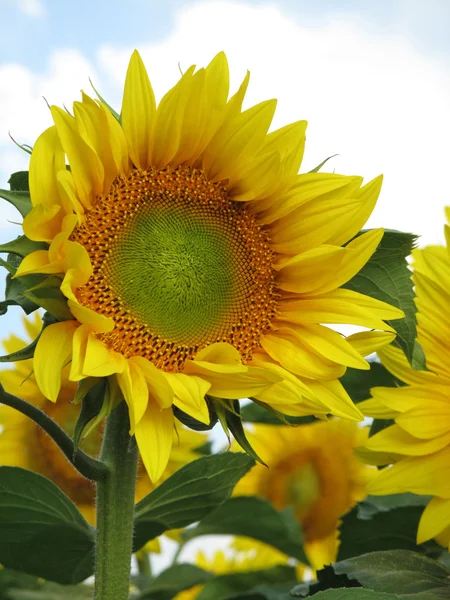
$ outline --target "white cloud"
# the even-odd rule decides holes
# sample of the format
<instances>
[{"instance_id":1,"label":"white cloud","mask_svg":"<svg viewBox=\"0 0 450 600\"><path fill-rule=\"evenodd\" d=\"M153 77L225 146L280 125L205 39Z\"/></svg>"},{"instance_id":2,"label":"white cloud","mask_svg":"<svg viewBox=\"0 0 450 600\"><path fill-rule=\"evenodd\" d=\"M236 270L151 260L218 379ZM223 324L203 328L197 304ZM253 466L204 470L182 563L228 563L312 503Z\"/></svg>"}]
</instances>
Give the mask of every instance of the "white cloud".
<instances>
[{"instance_id":1,"label":"white cloud","mask_svg":"<svg viewBox=\"0 0 450 600\"><path fill-rule=\"evenodd\" d=\"M40 0L18 0L18 6L20 11L26 15L32 18L42 18L45 14L45 10L43 4Z\"/></svg>"},{"instance_id":2,"label":"white cloud","mask_svg":"<svg viewBox=\"0 0 450 600\"><path fill-rule=\"evenodd\" d=\"M287 16L276 6L259 6L217 1L187 6L179 12L171 35L159 43L139 47L151 75L158 96L179 77L178 61L183 68L193 63L203 66L220 50L226 50L229 59L234 87L248 67L252 73L248 101L252 102L271 97L279 98L276 125L305 118L309 121L305 169L312 168L325 157L335 153L341 155L329 163L330 168L346 173L361 174L368 178L384 172L385 181L379 204L369 224L413 231L422 234L422 244L442 240L443 208L450 200L447 180L450 127L450 68L419 52L405 36L368 33L363 22L350 14L331 18L325 27L299 17ZM104 46L99 51L99 62L118 85L122 85L131 48Z\"/></svg>"}]
</instances>

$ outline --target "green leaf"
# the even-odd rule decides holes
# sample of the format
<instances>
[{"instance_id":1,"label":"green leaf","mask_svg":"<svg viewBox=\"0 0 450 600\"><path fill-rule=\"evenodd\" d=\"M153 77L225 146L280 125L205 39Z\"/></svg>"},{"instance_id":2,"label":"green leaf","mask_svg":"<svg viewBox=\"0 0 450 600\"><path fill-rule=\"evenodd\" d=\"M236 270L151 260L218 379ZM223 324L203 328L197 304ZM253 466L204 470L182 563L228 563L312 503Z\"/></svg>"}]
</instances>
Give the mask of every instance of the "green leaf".
<instances>
[{"instance_id":1,"label":"green leaf","mask_svg":"<svg viewBox=\"0 0 450 600\"><path fill-rule=\"evenodd\" d=\"M390 230L386 230L378 248L374 254L358 274L342 287L365 294L388 303L403 310L406 318L387 321L396 331L397 337L394 343L402 349L411 363L413 358L416 335L416 311L411 273L406 260L414 247L417 239L416 235Z\"/></svg>"},{"instance_id":2,"label":"green leaf","mask_svg":"<svg viewBox=\"0 0 450 600\"><path fill-rule=\"evenodd\" d=\"M0 259L0 265L4 266L8 271L5 286L5 301L0 302L0 314L5 314L8 306L13 305L19 305L27 315L37 310L38 306L27 298L23 294L27 289L37 285L43 281L46 277L45 275L36 274L22 276L15 279L12 278L16 272L21 260L17 255L9 253L7 261Z\"/></svg>"},{"instance_id":3,"label":"green leaf","mask_svg":"<svg viewBox=\"0 0 450 600\"><path fill-rule=\"evenodd\" d=\"M450 598L450 570L438 562L420 554L406 550L393 550L387 551L374 552L355 557L336 563L333 568L337 574L344 574L351 579L357 580L364 587L380 592L399 594L399 598L405 600L446 599Z\"/></svg>"},{"instance_id":4,"label":"green leaf","mask_svg":"<svg viewBox=\"0 0 450 600\"><path fill-rule=\"evenodd\" d=\"M231 404L234 412L228 411L226 413L226 423L230 432L244 451L262 465L267 466L254 450L247 439L240 414L240 405L238 399Z\"/></svg>"},{"instance_id":5,"label":"green leaf","mask_svg":"<svg viewBox=\"0 0 450 600\"><path fill-rule=\"evenodd\" d=\"M277 414L278 411L268 411L261 403L253 402L240 407L242 421L249 422L267 424L282 425L288 423L293 425L302 424L309 424L318 420L313 416L297 417L292 417L279 413Z\"/></svg>"},{"instance_id":6,"label":"green leaf","mask_svg":"<svg viewBox=\"0 0 450 600\"><path fill-rule=\"evenodd\" d=\"M360 583L354 580L350 580L346 575L336 575L332 566L326 566L316 572L317 581L307 582L303 582L290 591L292 597L308 597L329 589L342 588L351 588L356 587L361 588Z\"/></svg>"},{"instance_id":7,"label":"green leaf","mask_svg":"<svg viewBox=\"0 0 450 600\"><path fill-rule=\"evenodd\" d=\"M52 582L45 581L41 579L21 572L8 569L0 569L0 598L4 600L60 600L63 598L69 600L83 600L92 598L92 589L85 585L76 585L78 586L67 585L63 586Z\"/></svg>"},{"instance_id":8,"label":"green leaf","mask_svg":"<svg viewBox=\"0 0 450 600\"><path fill-rule=\"evenodd\" d=\"M38 284L23 291L22 295L36 305L42 308L55 317L59 321L74 319L68 307L67 299L61 291L61 280L58 276L52 275L39 282Z\"/></svg>"},{"instance_id":9,"label":"green leaf","mask_svg":"<svg viewBox=\"0 0 450 600\"><path fill-rule=\"evenodd\" d=\"M365 500L357 505L358 515L361 518L369 518L379 512L385 512L397 508L412 506L425 507L433 496L418 495L411 493L401 493L382 496L373 496L369 495Z\"/></svg>"},{"instance_id":10,"label":"green leaf","mask_svg":"<svg viewBox=\"0 0 450 600\"><path fill-rule=\"evenodd\" d=\"M217 576L209 580L197 596L196 600L229 600L237 598L248 598L253 597L258 598L275 600L277 591L272 588L273 595L270 595L270 589L267 584L275 585L282 583L284 587L283 596L289 598L288 591L296 583L295 568L289 566L281 565L270 569L238 572ZM261 590L262 586L266 587L266 595L262 595ZM241 593L246 591L246 595Z\"/></svg>"},{"instance_id":11,"label":"green leaf","mask_svg":"<svg viewBox=\"0 0 450 600\"><path fill-rule=\"evenodd\" d=\"M251 496L242 496L233 498L202 519L198 525L189 529L184 533L184 537L189 540L202 535L218 535L223 534L249 537L272 546L289 556L308 564L308 560L303 549L303 538L300 525L290 508L280 512L276 511L270 503L260 498Z\"/></svg>"},{"instance_id":12,"label":"green leaf","mask_svg":"<svg viewBox=\"0 0 450 600\"><path fill-rule=\"evenodd\" d=\"M0 245L0 253L10 253L18 255L23 257L35 251L49 248L48 247L48 244L44 242L36 242L28 239L25 235L18 237L10 242L5 243Z\"/></svg>"},{"instance_id":13,"label":"green leaf","mask_svg":"<svg viewBox=\"0 0 450 600\"><path fill-rule=\"evenodd\" d=\"M330 156L324 160L318 165L315 168L308 172L309 173L314 173L319 172L322 167L331 159L339 155L337 154L335 154Z\"/></svg>"},{"instance_id":14,"label":"green leaf","mask_svg":"<svg viewBox=\"0 0 450 600\"><path fill-rule=\"evenodd\" d=\"M170 529L185 527L201 519L219 506L229 498L237 481L254 465L254 461L244 453L225 452L220 454L202 457L184 466L138 503L135 508L135 533L134 542L136 551L148 541Z\"/></svg>"},{"instance_id":15,"label":"green leaf","mask_svg":"<svg viewBox=\"0 0 450 600\"><path fill-rule=\"evenodd\" d=\"M0 563L7 567L63 584L71 584L81 582L93 573L93 554L95 541L92 527L88 524L71 500L61 492L57 486L41 475L17 467L1 466L0 473Z\"/></svg>"},{"instance_id":16,"label":"green leaf","mask_svg":"<svg viewBox=\"0 0 450 600\"><path fill-rule=\"evenodd\" d=\"M352 588L354 589L335 589L320 592L314 595L315 600L398 600L399 596L392 594L388 594L360 588L358 589Z\"/></svg>"},{"instance_id":17,"label":"green leaf","mask_svg":"<svg viewBox=\"0 0 450 600\"><path fill-rule=\"evenodd\" d=\"M19 171L19 172L12 173L8 182L10 186L10 191L22 191L29 192L29 171Z\"/></svg>"},{"instance_id":18,"label":"green leaf","mask_svg":"<svg viewBox=\"0 0 450 600\"><path fill-rule=\"evenodd\" d=\"M416 534L420 518L425 506L404 506L381 512L377 512L368 518L361 518L359 507L355 508L343 517L339 530L340 544L338 554L338 560L342 560L370 552L384 550L404 549L428 554L433 550L430 546L418 545L416 541ZM434 543L434 555L438 557L442 549Z\"/></svg>"},{"instance_id":19,"label":"green leaf","mask_svg":"<svg viewBox=\"0 0 450 600\"><path fill-rule=\"evenodd\" d=\"M208 572L194 565L180 563L170 567L158 575L152 582L150 586L145 589L139 597L139 600L170 600L179 593L200 584L205 584L213 576Z\"/></svg>"},{"instance_id":20,"label":"green leaf","mask_svg":"<svg viewBox=\"0 0 450 600\"><path fill-rule=\"evenodd\" d=\"M32 207L31 201L30 197L29 192L23 191L15 191L1 190L0 188L0 197L12 204L20 213L24 217L29 213Z\"/></svg>"},{"instance_id":21,"label":"green leaf","mask_svg":"<svg viewBox=\"0 0 450 600\"><path fill-rule=\"evenodd\" d=\"M357 369L347 368L346 374L339 379L344 388L351 398L354 404L371 398L370 389L374 387L384 386L385 387L397 387L404 384L400 382L380 363L374 361L370 363L370 371L362 371Z\"/></svg>"}]
</instances>

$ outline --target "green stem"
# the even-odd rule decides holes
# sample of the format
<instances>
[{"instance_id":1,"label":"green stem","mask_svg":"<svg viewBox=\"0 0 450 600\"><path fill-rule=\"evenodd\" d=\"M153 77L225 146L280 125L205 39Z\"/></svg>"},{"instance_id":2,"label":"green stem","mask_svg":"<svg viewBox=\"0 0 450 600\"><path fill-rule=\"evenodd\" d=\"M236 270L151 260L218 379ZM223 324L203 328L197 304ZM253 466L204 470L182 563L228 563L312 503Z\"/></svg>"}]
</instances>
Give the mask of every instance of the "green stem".
<instances>
[{"instance_id":1,"label":"green stem","mask_svg":"<svg viewBox=\"0 0 450 600\"><path fill-rule=\"evenodd\" d=\"M108 469L108 475L97 483L97 533L95 579L95 600L128 600L132 548L134 505L138 452L136 444L130 443L128 410L126 404L123 400L111 413L107 420L100 459Z\"/></svg>"},{"instance_id":2,"label":"green stem","mask_svg":"<svg viewBox=\"0 0 450 600\"><path fill-rule=\"evenodd\" d=\"M97 481L105 477L107 472L105 465L79 450L75 452L73 440L66 434L62 428L45 413L40 409L29 403L13 395L6 392L0 384L0 402L11 407L25 415L31 419L45 431L55 442L74 467L78 470L80 474L92 481Z\"/></svg>"}]
</instances>

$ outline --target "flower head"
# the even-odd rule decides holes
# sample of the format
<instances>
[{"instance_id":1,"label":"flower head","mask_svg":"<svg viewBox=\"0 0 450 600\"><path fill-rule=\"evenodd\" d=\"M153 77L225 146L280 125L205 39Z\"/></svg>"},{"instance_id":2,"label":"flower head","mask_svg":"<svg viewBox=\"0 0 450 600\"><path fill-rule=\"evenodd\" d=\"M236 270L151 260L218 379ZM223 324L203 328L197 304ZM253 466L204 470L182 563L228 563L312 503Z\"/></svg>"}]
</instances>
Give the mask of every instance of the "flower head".
<instances>
[{"instance_id":1,"label":"flower head","mask_svg":"<svg viewBox=\"0 0 450 600\"><path fill-rule=\"evenodd\" d=\"M354 456L354 448L364 443L367 438L367 429L359 427L356 423L337 419L295 427L278 425L255 425L253 431L248 433L249 440L256 451L260 452L268 467L257 465L239 481L234 492L239 495L256 495L268 499L279 511L291 505L302 526L305 538L305 549L312 566L318 568L335 561L338 547L337 530L340 517L350 510L353 505L364 498L366 485L374 473L374 469L365 465Z\"/></svg>"},{"instance_id":2,"label":"flower head","mask_svg":"<svg viewBox=\"0 0 450 600\"><path fill-rule=\"evenodd\" d=\"M381 187L381 176L363 186L361 177L316 173L298 175L304 148L306 122L300 121L268 133L277 102L269 100L242 111L249 75L229 100L228 62L222 52L204 69L189 68L157 106L150 81L138 52L132 55L126 78L121 116L114 116L108 106L83 94L81 102L74 102L73 115L52 105L53 125L39 137L33 149L30 166L31 211L25 218L22 229L29 239L49 243L49 248L26 255L15 276L30 274L59 275L71 318L46 327L37 344L34 365L37 383L45 396L55 402L60 390L62 370L70 363L68 379L77 382L90 377L107 377L128 403L131 427L150 477L158 480L167 463L172 443L174 406L205 425L211 421L206 397L231 400L250 396L288 414L333 414L357 420L362 417L338 381L348 366L366 369L367 340L343 337L325 324L348 323L384 331L386 342L393 340L392 329L382 320L400 318L403 312L341 286L360 270L378 246L384 231L376 229L355 237L374 208Z\"/></svg>"},{"instance_id":3,"label":"flower head","mask_svg":"<svg viewBox=\"0 0 450 600\"><path fill-rule=\"evenodd\" d=\"M81 476L63 455L53 440L33 421L21 413L6 405L0 404L0 464L25 468L44 475L58 485L72 500L91 524L95 525L95 489L91 482ZM57 403L49 403L40 391L33 373L33 361L29 359L15 363L12 369L2 371L2 383L7 392L20 396L44 411L64 429L69 435L73 435L75 424L79 415L79 407L72 403L77 385L67 379L65 370ZM159 483L166 479L181 467L200 456L196 451L205 441L205 436L200 433L188 430L180 426L174 434L174 443L169 461ZM148 477L142 464L140 464L136 490L136 503L156 487ZM94 429L80 444L81 449L94 456L99 454L101 442L101 434L99 429ZM34 319L23 319L29 338L34 339L39 333L43 323L37 312ZM2 343L8 353L15 352L30 342L13 335Z\"/></svg>"},{"instance_id":4,"label":"flower head","mask_svg":"<svg viewBox=\"0 0 450 600\"><path fill-rule=\"evenodd\" d=\"M376 387L371 389L372 398L358 405L370 417L395 419L395 424L381 431L369 439L361 454L370 464L381 465L395 463L391 468L381 469L369 487L369 493L378 495L408 492L433 496L421 517L417 536L419 544L432 538L450 548L450 486L446 474L450 467L450 362L448 358L448 343L450 332L449 308L450 304L450 259L448 249L442 246L431 246L413 251L413 277L416 293L418 340L425 354L427 370L413 370L402 351L397 348L386 348L378 352L382 363L392 374L406 385L398 388ZM447 246L450 240L449 229L446 225Z\"/></svg>"}]
</instances>

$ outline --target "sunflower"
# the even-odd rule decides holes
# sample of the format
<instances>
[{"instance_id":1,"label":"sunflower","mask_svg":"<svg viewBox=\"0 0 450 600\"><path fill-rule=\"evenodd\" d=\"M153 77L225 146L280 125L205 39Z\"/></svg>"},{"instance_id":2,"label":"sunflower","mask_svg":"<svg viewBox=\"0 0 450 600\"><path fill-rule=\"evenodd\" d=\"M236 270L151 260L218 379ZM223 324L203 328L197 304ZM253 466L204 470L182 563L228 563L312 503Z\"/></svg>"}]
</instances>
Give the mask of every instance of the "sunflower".
<instances>
[{"instance_id":1,"label":"sunflower","mask_svg":"<svg viewBox=\"0 0 450 600\"><path fill-rule=\"evenodd\" d=\"M376 340L393 340L392 330L383 320L403 317L401 310L342 287L368 261L383 236L380 228L356 236L374 208L381 186L381 176L363 186L361 177L312 172L298 175L304 148L306 122L300 121L268 133L277 101L269 100L242 111L249 75L230 99L227 58L220 52L205 69L189 68L156 107L152 86L139 54L134 51L127 71L121 115L115 115L103 101L95 101L83 93L81 102L74 102L72 115L58 107L51 107L54 124L37 139L31 156L29 178L32 208L22 223L27 239L48 243L50 247L28 254L19 266L16 277L32 274L59 275L71 318L45 327L36 348L34 366L38 385L45 396L55 402L60 390L61 370L70 362L69 380L76 382L92 377L107 377L129 404L130 434L134 434L151 480L158 480L168 461L173 438L174 406L202 423L211 423L206 396L228 400L252 397L288 414L333 414L355 420L363 418L338 381L348 366L366 370L367 336L346 339L325 324L348 323L375 329Z\"/></svg>"},{"instance_id":2,"label":"sunflower","mask_svg":"<svg viewBox=\"0 0 450 600\"><path fill-rule=\"evenodd\" d=\"M450 363L448 356L448 347L450 336L450 261L448 248L439 245L413 250L413 279L416 291L417 319L417 336L426 358L426 370L413 370L400 349L391 347L379 351L380 360L392 374L406 385L398 388L376 387L371 389L372 398L359 405L366 415L378 418L394 419L396 423L370 438L360 455L371 464L380 465L395 463L391 468L381 469L369 487L369 493L376 495L410 492L433 496L421 517L417 535L418 544L433 538L450 549L450 485L446 475L450 468ZM446 225L447 247L450 241L449 229ZM450 209L446 214L450 219Z\"/></svg>"},{"instance_id":3,"label":"sunflower","mask_svg":"<svg viewBox=\"0 0 450 600\"><path fill-rule=\"evenodd\" d=\"M0 464L25 468L44 475L58 485L60 489L68 495L91 524L95 526L95 490L93 484L80 475L63 455L53 440L32 420L6 405L0 404ZM20 396L43 410L71 436L74 431L74 427L79 415L79 408L71 402L75 395L77 384L68 380L65 370L57 404L49 403L39 390L33 372L33 360L29 359L15 363L12 369L2 371L2 383L7 392ZM205 442L205 435L178 426L169 462L158 484L167 478L184 465L200 456L195 450ZM99 454L101 442L101 431L95 428L80 444L80 448L94 456ZM152 491L154 487L141 464L139 470L136 492L136 502ZM43 324L37 312L34 319L23 319L28 336L33 340L39 333ZM13 335L2 343L8 353L14 352L22 348L27 341ZM152 544L150 548L155 549L158 545Z\"/></svg>"},{"instance_id":4,"label":"sunflower","mask_svg":"<svg viewBox=\"0 0 450 600\"><path fill-rule=\"evenodd\" d=\"M362 463L354 454L354 448L363 444L367 439L367 428L361 428L354 422L335 419L327 422L317 422L296 427L277 425L255 425L248 435L250 443L266 462L269 468L258 464L237 483L235 495L255 495L268 499L279 510L291 506L301 524L305 539L305 550L312 566L318 569L337 560L339 518L366 496L365 488L376 470Z\"/></svg>"}]
</instances>

